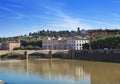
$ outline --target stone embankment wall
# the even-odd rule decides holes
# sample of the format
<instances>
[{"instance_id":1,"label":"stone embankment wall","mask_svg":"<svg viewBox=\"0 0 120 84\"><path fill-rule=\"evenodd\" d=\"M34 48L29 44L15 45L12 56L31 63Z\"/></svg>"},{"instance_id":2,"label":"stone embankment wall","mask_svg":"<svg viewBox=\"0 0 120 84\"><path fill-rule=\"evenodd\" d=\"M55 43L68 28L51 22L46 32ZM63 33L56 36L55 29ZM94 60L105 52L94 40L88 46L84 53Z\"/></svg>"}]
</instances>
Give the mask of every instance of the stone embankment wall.
<instances>
[{"instance_id":1,"label":"stone embankment wall","mask_svg":"<svg viewBox=\"0 0 120 84\"><path fill-rule=\"evenodd\" d=\"M67 59L68 58L75 59L86 60L97 61L101 61L116 62L120 62L120 50L118 49L111 49L109 50L83 50L79 51L73 50L69 51Z\"/></svg>"}]
</instances>

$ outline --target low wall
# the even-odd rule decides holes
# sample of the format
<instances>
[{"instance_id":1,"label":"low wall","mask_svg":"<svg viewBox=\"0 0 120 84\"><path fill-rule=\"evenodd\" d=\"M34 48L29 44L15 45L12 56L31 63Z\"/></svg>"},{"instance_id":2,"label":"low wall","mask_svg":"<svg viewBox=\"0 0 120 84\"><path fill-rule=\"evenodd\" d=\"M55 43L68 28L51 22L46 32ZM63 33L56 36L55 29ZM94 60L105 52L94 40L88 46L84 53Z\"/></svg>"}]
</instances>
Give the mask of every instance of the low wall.
<instances>
[{"instance_id":1,"label":"low wall","mask_svg":"<svg viewBox=\"0 0 120 84\"><path fill-rule=\"evenodd\" d=\"M73 50L69 51L69 55L71 55L67 58L75 59L86 60L98 61L102 61L115 62L120 62L120 50L116 49L118 50L83 50L79 51Z\"/></svg>"}]
</instances>

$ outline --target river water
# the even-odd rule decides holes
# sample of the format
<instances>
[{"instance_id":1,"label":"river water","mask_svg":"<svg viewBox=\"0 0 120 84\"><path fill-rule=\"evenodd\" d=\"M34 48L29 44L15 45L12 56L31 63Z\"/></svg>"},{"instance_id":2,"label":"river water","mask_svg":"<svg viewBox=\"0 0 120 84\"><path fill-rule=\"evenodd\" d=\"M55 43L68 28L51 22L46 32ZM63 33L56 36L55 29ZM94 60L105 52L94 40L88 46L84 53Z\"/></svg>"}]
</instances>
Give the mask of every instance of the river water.
<instances>
[{"instance_id":1,"label":"river water","mask_svg":"<svg viewBox=\"0 0 120 84\"><path fill-rule=\"evenodd\" d=\"M1 61L0 64L0 80L4 80L5 82L5 84L120 84L120 64L118 63L112 63L94 62L87 61L73 60L68 60L58 59L56 60L38 60L20 61Z\"/></svg>"}]
</instances>

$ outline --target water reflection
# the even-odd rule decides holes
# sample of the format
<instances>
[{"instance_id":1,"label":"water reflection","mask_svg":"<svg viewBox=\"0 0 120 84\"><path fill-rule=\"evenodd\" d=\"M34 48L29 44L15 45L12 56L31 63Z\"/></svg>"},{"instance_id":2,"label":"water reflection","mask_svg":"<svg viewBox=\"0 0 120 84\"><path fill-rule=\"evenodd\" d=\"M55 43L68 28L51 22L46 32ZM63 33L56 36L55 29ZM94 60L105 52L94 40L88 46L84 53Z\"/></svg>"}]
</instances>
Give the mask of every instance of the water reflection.
<instances>
[{"instance_id":1,"label":"water reflection","mask_svg":"<svg viewBox=\"0 0 120 84\"><path fill-rule=\"evenodd\" d=\"M36 60L32 61L26 62L26 66L25 66L28 73L30 76L30 74L39 75L43 78L47 78L49 79L56 78L56 77L60 79L68 78L72 80L77 81L82 80L89 76L89 73L85 73L84 69L82 68L84 67L78 66L73 66L72 63L73 65L72 61L64 60L45 60L37 61L39 60Z\"/></svg>"},{"instance_id":2,"label":"water reflection","mask_svg":"<svg viewBox=\"0 0 120 84\"><path fill-rule=\"evenodd\" d=\"M23 81L23 79L27 79L28 80L24 80L27 84L28 82L26 81L31 81L31 76L34 80L32 78L32 81L39 81L33 84L38 84L44 81L44 82L44 83L44 84L48 84L48 83L45 83L47 80L48 82L49 80L49 84L51 84L55 83L62 84L120 84L120 71L119 73L120 68L120 64L111 63L93 62L82 61L72 60L30 60L28 61L9 62L1 62L0 65L0 78L2 78L2 76L6 76L5 74L11 75L16 74ZM7 78L4 80L8 80ZM15 83L13 84L17 84L19 83ZM28 83L30 84L32 84L33 83Z\"/></svg>"}]
</instances>

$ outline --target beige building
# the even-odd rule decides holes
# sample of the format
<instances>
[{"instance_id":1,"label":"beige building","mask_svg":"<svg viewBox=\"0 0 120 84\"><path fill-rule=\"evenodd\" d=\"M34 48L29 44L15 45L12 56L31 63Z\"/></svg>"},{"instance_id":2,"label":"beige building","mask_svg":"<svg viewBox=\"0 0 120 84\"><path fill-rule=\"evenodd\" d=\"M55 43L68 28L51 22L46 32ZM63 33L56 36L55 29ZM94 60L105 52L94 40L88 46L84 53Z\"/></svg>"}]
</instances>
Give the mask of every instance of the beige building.
<instances>
[{"instance_id":1,"label":"beige building","mask_svg":"<svg viewBox=\"0 0 120 84\"><path fill-rule=\"evenodd\" d=\"M109 30L105 29L107 30L97 29L99 30L88 30L88 32L90 36L90 40L92 41L99 38L111 36L115 35L119 35L120 34L120 30Z\"/></svg>"},{"instance_id":2,"label":"beige building","mask_svg":"<svg viewBox=\"0 0 120 84\"><path fill-rule=\"evenodd\" d=\"M10 41L6 41L8 42L3 42L1 46L1 49L4 50L10 50L10 51L17 47L21 47L19 46L21 45L20 42Z\"/></svg>"},{"instance_id":3,"label":"beige building","mask_svg":"<svg viewBox=\"0 0 120 84\"><path fill-rule=\"evenodd\" d=\"M70 39L66 38L61 38L57 39L51 39L45 40L42 42L42 46L43 50L82 50L83 48L83 44L90 42L89 41L89 39L85 38L68 38Z\"/></svg>"},{"instance_id":4,"label":"beige building","mask_svg":"<svg viewBox=\"0 0 120 84\"><path fill-rule=\"evenodd\" d=\"M60 39L62 38L56 39L49 38L46 40L42 41L42 46L43 50L65 50L66 49L65 44L66 46L66 40L64 39Z\"/></svg>"}]
</instances>

